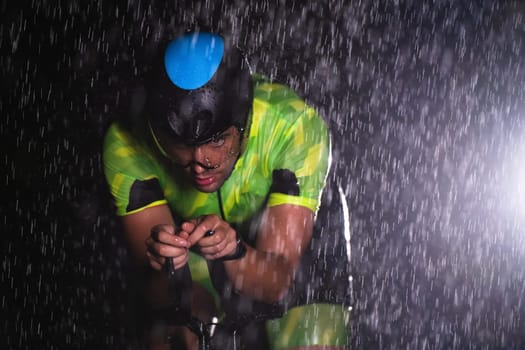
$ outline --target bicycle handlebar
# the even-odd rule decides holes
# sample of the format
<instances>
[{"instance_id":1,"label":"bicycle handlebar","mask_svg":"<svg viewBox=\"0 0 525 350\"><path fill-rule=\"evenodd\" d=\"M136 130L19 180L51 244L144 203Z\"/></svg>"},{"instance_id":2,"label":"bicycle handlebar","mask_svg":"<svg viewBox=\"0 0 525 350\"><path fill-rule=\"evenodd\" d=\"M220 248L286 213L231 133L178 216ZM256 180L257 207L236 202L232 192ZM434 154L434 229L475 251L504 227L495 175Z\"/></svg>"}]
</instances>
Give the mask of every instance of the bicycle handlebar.
<instances>
[{"instance_id":1,"label":"bicycle handlebar","mask_svg":"<svg viewBox=\"0 0 525 350\"><path fill-rule=\"evenodd\" d=\"M270 308L270 312L254 312L230 315L226 314L224 318L218 322L205 323L204 321L192 316L192 277L188 264L176 270L171 259L166 260L165 268L168 278L168 291L171 298L171 303L162 307L156 308L153 312L154 317L165 321L174 326L183 326L187 328L199 337L199 346L201 350L209 349L215 327L234 335L248 324L253 322L271 319L280 316L276 313L274 308ZM214 232L206 233L212 235Z\"/></svg>"}]
</instances>

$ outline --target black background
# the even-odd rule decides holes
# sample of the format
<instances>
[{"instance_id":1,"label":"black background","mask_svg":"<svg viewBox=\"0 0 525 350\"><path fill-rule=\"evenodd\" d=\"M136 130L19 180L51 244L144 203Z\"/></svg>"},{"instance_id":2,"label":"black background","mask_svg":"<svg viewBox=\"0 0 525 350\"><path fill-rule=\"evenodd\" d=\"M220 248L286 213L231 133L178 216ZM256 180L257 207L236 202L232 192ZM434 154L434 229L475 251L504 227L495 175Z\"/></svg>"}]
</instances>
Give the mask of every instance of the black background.
<instances>
[{"instance_id":1,"label":"black background","mask_svg":"<svg viewBox=\"0 0 525 350\"><path fill-rule=\"evenodd\" d=\"M124 346L126 253L101 172L101 142L106 126L119 115L132 115L136 107L131 92L155 48L154 35L170 35L198 19L219 26L246 48L254 69L293 87L325 116L334 136L334 182L342 186L349 202L355 301L352 326L352 346L357 349L501 349L525 348L524 302L525 206L525 140L523 85L525 7L518 1L286 1L266 2L242 0L229 2L183 1L162 2L109 1L1 2L1 85L2 189L1 338L12 349L117 348Z\"/></svg>"}]
</instances>

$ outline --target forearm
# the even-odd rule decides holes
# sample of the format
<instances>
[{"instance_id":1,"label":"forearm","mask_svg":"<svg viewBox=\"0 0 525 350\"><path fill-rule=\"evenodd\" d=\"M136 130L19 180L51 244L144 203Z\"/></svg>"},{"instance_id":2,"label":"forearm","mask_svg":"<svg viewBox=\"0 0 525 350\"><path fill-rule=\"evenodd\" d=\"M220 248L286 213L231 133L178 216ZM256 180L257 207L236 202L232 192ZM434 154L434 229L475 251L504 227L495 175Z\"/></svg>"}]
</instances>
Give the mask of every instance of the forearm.
<instances>
[{"instance_id":1,"label":"forearm","mask_svg":"<svg viewBox=\"0 0 525 350\"><path fill-rule=\"evenodd\" d=\"M283 299L287 294L294 276L295 271L299 266L301 257L309 242L312 234L314 214L310 209L299 206L285 204L267 208L262 220L262 224L259 229L255 248L246 245L247 253L243 258L224 262L229 279L237 291L262 301L269 302L277 302Z\"/></svg>"},{"instance_id":2,"label":"forearm","mask_svg":"<svg viewBox=\"0 0 525 350\"><path fill-rule=\"evenodd\" d=\"M261 251L246 245L247 252L243 258L236 260L230 260L223 262L229 279L236 291L262 301L272 303L281 300L287 293L293 277L294 267L284 256L278 254Z\"/></svg>"}]
</instances>

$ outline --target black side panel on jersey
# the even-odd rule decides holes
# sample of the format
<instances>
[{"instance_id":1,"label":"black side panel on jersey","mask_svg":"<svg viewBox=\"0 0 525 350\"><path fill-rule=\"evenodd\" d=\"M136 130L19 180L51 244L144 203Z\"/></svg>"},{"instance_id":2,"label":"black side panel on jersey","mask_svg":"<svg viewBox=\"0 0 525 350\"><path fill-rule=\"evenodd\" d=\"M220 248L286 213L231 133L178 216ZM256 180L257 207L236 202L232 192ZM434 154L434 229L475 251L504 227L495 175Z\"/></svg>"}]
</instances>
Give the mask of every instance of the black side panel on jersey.
<instances>
[{"instance_id":1,"label":"black side panel on jersey","mask_svg":"<svg viewBox=\"0 0 525 350\"><path fill-rule=\"evenodd\" d=\"M164 196L160 184L156 178L146 180L135 180L133 184L130 189L129 200L128 205L126 209L128 213L129 212L143 207L147 205L156 201L164 199Z\"/></svg>"},{"instance_id":2,"label":"black side panel on jersey","mask_svg":"<svg viewBox=\"0 0 525 350\"><path fill-rule=\"evenodd\" d=\"M272 184L270 190L271 193L280 193L288 195L299 196L300 190L297 179L296 175L292 171L285 169L278 169L273 171L272 176Z\"/></svg>"}]
</instances>

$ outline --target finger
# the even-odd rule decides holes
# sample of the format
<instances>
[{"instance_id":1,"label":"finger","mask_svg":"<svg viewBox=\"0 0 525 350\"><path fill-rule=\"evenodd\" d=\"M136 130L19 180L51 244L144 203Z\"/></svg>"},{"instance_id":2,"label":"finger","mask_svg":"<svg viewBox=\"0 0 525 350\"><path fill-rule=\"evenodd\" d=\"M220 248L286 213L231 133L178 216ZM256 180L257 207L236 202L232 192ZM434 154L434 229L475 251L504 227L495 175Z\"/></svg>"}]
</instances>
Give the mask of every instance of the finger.
<instances>
[{"instance_id":1,"label":"finger","mask_svg":"<svg viewBox=\"0 0 525 350\"><path fill-rule=\"evenodd\" d=\"M210 231L216 232L210 237L205 238L209 239L213 237L216 239L212 241L218 242L218 238L214 237L218 234L216 233L221 230L219 227L222 222L215 216L207 216L190 232L189 241L192 245L196 243L204 237Z\"/></svg>"},{"instance_id":2,"label":"finger","mask_svg":"<svg viewBox=\"0 0 525 350\"><path fill-rule=\"evenodd\" d=\"M222 232L218 232L212 237L206 237L206 236L199 241L199 246L201 251L210 254L214 254L226 248L227 244L231 241L227 237L227 235Z\"/></svg>"},{"instance_id":3,"label":"finger","mask_svg":"<svg viewBox=\"0 0 525 350\"><path fill-rule=\"evenodd\" d=\"M155 261L158 265L163 266L165 263L165 257L160 255L153 247L147 247L146 255L150 261Z\"/></svg>"},{"instance_id":4,"label":"finger","mask_svg":"<svg viewBox=\"0 0 525 350\"><path fill-rule=\"evenodd\" d=\"M180 231L178 234L178 236L186 240L188 240L189 236L189 233L185 231Z\"/></svg>"},{"instance_id":5,"label":"finger","mask_svg":"<svg viewBox=\"0 0 525 350\"><path fill-rule=\"evenodd\" d=\"M207 247L205 248L201 248L201 253L208 256L212 258L214 258L219 255L228 255L229 253L229 249L233 246L232 242L228 242L224 241L216 245Z\"/></svg>"},{"instance_id":6,"label":"finger","mask_svg":"<svg viewBox=\"0 0 525 350\"><path fill-rule=\"evenodd\" d=\"M146 252L146 253L148 257L150 266L156 270L161 270L163 267L164 258L159 257L149 252Z\"/></svg>"},{"instance_id":7,"label":"finger","mask_svg":"<svg viewBox=\"0 0 525 350\"><path fill-rule=\"evenodd\" d=\"M173 258L172 257L173 266L175 270L179 269L185 265L188 261L189 260L189 256L190 255L186 254L185 255Z\"/></svg>"},{"instance_id":8,"label":"finger","mask_svg":"<svg viewBox=\"0 0 525 350\"><path fill-rule=\"evenodd\" d=\"M187 250L180 250L180 254L172 257L167 258L163 256L158 255L154 252L147 251L146 254L150 262L150 265L156 269L162 269L170 258L173 263L174 269L182 267L189 259L189 255Z\"/></svg>"},{"instance_id":9,"label":"finger","mask_svg":"<svg viewBox=\"0 0 525 350\"><path fill-rule=\"evenodd\" d=\"M211 232L214 234L209 234L209 231L205 233L204 237L199 241L200 248L204 248L213 246L220 245L219 249L224 249L225 245L232 241L236 241L236 235L234 230L228 225L221 225Z\"/></svg>"},{"instance_id":10,"label":"finger","mask_svg":"<svg viewBox=\"0 0 525 350\"><path fill-rule=\"evenodd\" d=\"M198 223L197 220L191 220L183 223L182 223L181 227L181 231L184 231L190 233L194 230Z\"/></svg>"},{"instance_id":11,"label":"finger","mask_svg":"<svg viewBox=\"0 0 525 350\"><path fill-rule=\"evenodd\" d=\"M193 244L194 243L189 240L191 233L195 228L197 224L191 221L189 222L185 222L180 226L180 230L177 233L178 236L188 241L188 244L190 248Z\"/></svg>"},{"instance_id":12,"label":"finger","mask_svg":"<svg viewBox=\"0 0 525 350\"><path fill-rule=\"evenodd\" d=\"M156 224L158 225L154 225L151 229L153 231L166 231L173 234L175 233L175 229L173 225L165 224Z\"/></svg>"},{"instance_id":13,"label":"finger","mask_svg":"<svg viewBox=\"0 0 525 350\"><path fill-rule=\"evenodd\" d=\"M200 249L203 254L207 254L211 256L222 255L228 255L231 249L235 249L237 244L236 235L234 230L228 227L228 231L220 231L211 237L201 239L199 242Z\"/></svg>"},{"instance_id":14,"label":"finger","mask_svg":"<svg viewBox=\"0 0 525 350\"><path fill-rule=\"evenodd\" d=\"M158 234L161 232L166 232L172 234L172 235L175 234L175 227L174 229L173 225L163 224L159 224L154 226L151 228L151 236L156 240L157 240Z\"/></svg>"},{"instance_id":15,"label":"finger","mask_svg":"<svg viewBox=\"0 0 525 350\"><path fill-rule=\"evenodd\" d=\"M203 236L198 242L200 248L210 247L219 244L223 241L224 241L226 236L223 231L211 230L209 230L205 232Z\"/></svg>"},{"instance_id":16,"label":"finger","mask_svg":"<svg viewBox=\"0 0 525 350\"><path fill-rule=\"evenodd\" d=\"M190 243L187 238L187 236L176 235L172 233L170 233L166 231L159 231L156 235L156 237L153 237L154 234L152 232L152 237L151 244L159 243L171 245L171 246L188 248L190 247Z\"/></svg>"},{"instance_id":17,"label":"finger","mask_svg":"<svg viewBox=\"0 0 525 350\"><path fill-rule=\"evenodd\" d=\"M214 254L209 254L209 260L219 259L220 258L231 255L235 253L237 249L237 243L235 242L229 242L224 249Z\"/></svg>"},{"instance_id":18,"label":"finger","mask_svg":"<svg viewBox=\"0 0 525 350\"><path fill-rule=\"evenodd\" d=\"M148 257L150 264L154 269L159 270L163 269L169 260L171 260L173 264L173 267L175 270L183 266L188 262L189 258L188 250L182 254L172 257L166 258L162 256L158 256L150 252L146 253Z\"/></svg>"},{"instance_id":19,"label":"finger","mask_svg":"<svg viewBox=\"0 0 525 350\"><path fill-rule=\"evenodd\" d=\"M211 245L220 241L221 239L217 234L218 230L210 225L202 226L204 225L198 225L190 234L188 238L188 242L192 245L198 242L200 244L206 242L207 245ZM214 233L210 236L210 231ZM202 241L204 239L207 241Z\"/></svg>"},{"instance_id":20,"label":"finger","mask_svg":"<svg viewBox=\"0 0 525 350\"><path fill-rule=\"evenodd\" d=\"M188 241L184 240L175 242L171 242L171 244L164 243L153 240L151 237L146 240L146 250L152 254L156 256L170 256L177 252L178 249L183 251L187 250Z\"/></svg>"},{"instance_id":21,"label":"finger","mask_svg":"<svg viewBox=\"0 0 525 350\"><path fill-rule=\"evenodd\" d=\"M153 243L149 244L147 247L148 252L154 256L163 257L172 257L170 258L177 257L183 255L188 254L188 250L186 247L182 247L165 244L152 241Z\"/></svg>"}]
</instances>

